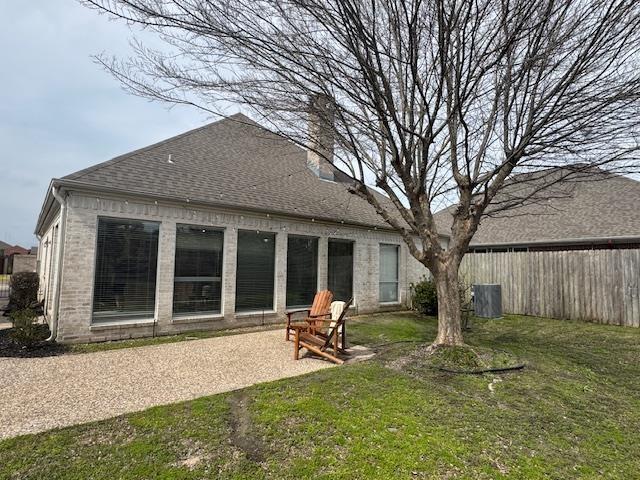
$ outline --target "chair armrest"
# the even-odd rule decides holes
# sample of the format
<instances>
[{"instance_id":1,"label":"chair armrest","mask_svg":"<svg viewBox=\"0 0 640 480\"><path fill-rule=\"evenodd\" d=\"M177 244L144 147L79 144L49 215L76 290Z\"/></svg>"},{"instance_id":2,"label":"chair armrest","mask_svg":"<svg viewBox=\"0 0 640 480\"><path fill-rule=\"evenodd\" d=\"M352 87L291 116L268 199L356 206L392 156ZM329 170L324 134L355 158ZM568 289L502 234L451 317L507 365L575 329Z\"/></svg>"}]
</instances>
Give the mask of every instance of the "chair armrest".
<instances>
[{"instance_id":1,"label":"chair armrest","mask_svg":"<svg viewBox=\"0 0 640 480\"><path fill-rule=\"evenodd\" d=\"M293 314L305 312L310 312L310 308L302 308L304 309L289 310L285 311L285 313L288 317L289 316Z\"/></svg>"},{"instance_id":2,"label":"chair armrest","mask_svg":"<svg viewBox=\"0 0 640 480\"><path fill-rule=\"evenodd\" d=\"M298 331L306 331L309 329L309 325L305 323L306 324L298 323L294 323L289 325L289 328Z\"/></svg>"}]
</instances>

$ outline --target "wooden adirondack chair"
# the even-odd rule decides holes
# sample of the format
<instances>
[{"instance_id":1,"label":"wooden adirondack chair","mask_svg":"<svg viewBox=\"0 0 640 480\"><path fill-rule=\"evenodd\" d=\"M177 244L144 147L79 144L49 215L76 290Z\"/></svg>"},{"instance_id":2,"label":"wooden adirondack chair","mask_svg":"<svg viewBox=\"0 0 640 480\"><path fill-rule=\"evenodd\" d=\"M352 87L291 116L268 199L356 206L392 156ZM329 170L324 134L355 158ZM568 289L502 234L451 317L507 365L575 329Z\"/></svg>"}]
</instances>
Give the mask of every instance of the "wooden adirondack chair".
<instances>
[{"instance_id":1,"label":"wooden adirondack chair","mask_svg":"<svg viewBox=\"0 0 640 480\"><path fill-rule=\"evenodd\" d=\"M344 326L347 312L352 302L351 298L345 305L342 312L337 320L325 319L319 321L326 325L325 328L317 326L313 329L305 329L303 325L292 325L295 331L294 350L294 359L299 360L299 352L301 348L305 348L311 352L333 361L334 363L341 364L345 362L338 355L348 355L344 347L344 337L339 333L344 331ZM333 349L333 354L328 351Z\"/></svg>"},{"instance_id":2,"label":"wooden adirondack chair","mask_svg":"<svg viewBox=\"0 0 640 480\"><path fill-rule=\"evenodd\" d=\"M305 309L292 310L286 312L287 317L286 324L286 340L290 341L290 335L294 330L292 327L292 315L300 313L307 312L307 316L304 320L306 325L313 327L315 321L330 317L330 309L333 298L332 292L328 290L324 290L316 293L311 308Z\"/></svg>"}]
</instances>

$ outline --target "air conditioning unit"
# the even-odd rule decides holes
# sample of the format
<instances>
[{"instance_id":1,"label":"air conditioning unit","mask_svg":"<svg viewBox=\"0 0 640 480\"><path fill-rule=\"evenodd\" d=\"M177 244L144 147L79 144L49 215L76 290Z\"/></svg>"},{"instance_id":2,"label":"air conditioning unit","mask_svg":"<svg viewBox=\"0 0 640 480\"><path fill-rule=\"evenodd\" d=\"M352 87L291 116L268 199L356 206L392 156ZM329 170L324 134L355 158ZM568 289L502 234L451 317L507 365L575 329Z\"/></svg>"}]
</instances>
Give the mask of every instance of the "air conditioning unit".
<instances>
[{"instance_id":1,"label":"air conditioning unit","mask_svg":"<svg viewBox=\"0 0 640 480\"><path fill-rule=\"evenodd\" d=\"M502 317L502 305L501 284L474 284L473 287L474 311L477 317L490 318L497 318Z\"/></svg>"}]
</instances>

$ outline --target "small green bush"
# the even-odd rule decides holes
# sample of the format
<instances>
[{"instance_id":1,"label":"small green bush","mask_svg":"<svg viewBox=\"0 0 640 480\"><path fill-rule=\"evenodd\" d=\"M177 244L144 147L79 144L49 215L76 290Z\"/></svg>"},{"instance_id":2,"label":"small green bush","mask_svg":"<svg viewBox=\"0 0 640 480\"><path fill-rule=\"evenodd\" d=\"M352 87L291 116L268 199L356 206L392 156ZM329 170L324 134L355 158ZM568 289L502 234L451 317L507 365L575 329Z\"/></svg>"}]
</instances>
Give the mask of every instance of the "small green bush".
<instances>
[{"instance_id":1,"label":"small green bush","mask_svg":"<svg viewBox=\"0 0 640 480\"><path fill-rule=\"evenodd\" d=\"M42 339L36 320L37 318L34 311L29 309L23 309L14 311L10 315L13 325L13 330L11 333L13 340L24 347L31 347Z\"/></svg>"},{"instance_id":2,"label":"small green bush","mask_svg":"<svg viewBox=\"0 0 640 480\"><path fill-rule=\"evenodd\" d=\"M413 286L413 296L412 300L413 308L419 312L426 315L437 315L438 311L437 292L435 284L431 279L424 279L423 280L414 285Z\"/></svg>"},{"instance_id":3,"label":"small green bush","mask_svg":"<svg viewBox=\"0 0 640 480\"><path fill-rule=\"evenodd\" d=\"M21 272L12 275L11 278L9 304L17 311L31 308L37 301L37 296L39 284L39 279L37 273L33 272Z\"/></svg>"},{"instance_id":4,"label":"small green bush","mask_svg":"<svg viewBox=\"0 0 640 480\"><path fill-rule=\"evenodd\" d=\"M425 278L413 286L413 294L412 301L413 309L423 314L434 316L438 314L438 304L436 284L433 280ZM461 307L463 320L463 328L467 328L469 313L472 308L470 289L470 285L467 285L464 281L460 281L458 285L461 303Z\"/></svg>"}]
</instances>

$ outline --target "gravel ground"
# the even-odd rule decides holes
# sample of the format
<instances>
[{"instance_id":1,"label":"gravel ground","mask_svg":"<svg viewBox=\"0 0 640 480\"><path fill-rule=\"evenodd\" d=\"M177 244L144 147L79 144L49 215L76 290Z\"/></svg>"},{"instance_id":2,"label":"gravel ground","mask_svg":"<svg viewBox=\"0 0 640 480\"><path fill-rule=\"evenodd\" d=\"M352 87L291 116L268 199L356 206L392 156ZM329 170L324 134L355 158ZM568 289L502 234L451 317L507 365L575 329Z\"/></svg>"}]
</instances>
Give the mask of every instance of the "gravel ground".
<instances>
[{"instance_id":1,"label":"gravel ground","mask_svg":"<svg viewBox=\"0 0 640 480\"><path fill-rule=\"evenodd\" d=\"M168 344L48 358L0 358L0 439L14 436L103 419L151 407L233 390L259 383L303 374L332 366L330 362L309 358L293 361L293 343L284 341L284 331L274 330Z\"/></svg>"}]
</instances>

